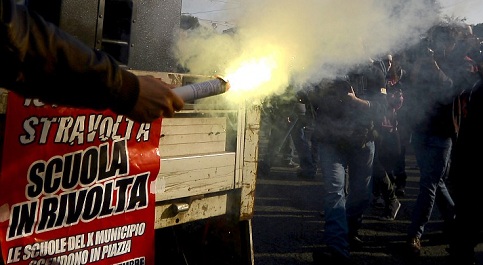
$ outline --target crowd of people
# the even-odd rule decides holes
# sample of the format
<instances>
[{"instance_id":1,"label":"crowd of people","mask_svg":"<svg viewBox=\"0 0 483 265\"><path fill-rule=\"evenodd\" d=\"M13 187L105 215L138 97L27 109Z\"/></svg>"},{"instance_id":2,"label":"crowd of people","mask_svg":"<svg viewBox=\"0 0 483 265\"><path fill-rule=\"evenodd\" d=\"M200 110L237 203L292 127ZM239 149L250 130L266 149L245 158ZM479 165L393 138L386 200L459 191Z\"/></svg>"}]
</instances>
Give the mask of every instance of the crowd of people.
<instances>
[{"instance_id":1,"label":"crowd of people","mask_svg":"<svg viewBox=\"0 0 483 265\"><path fill-rule=\"evenodd\" d=\"M304 114L305 121L294 131L294 123L281 129L284 135L303 140L303 148L295 148L296 153L305 160L310 158L311 163L304 162L299 165L297 176L313 178L318 169L322 178L322 208L325 218L323 240L326 245L325 249L314 251L314 263L319 264L353 264L350 253L365 244L357 232L362 225L364 213L373 202L380 203L385 208L380 219L390 221L395 219L401 206L399 198L405 195L406 178L405 165L406 148L410 145L415 155L420 176L418 194L407 230L406 253L412 257L419 257L422 248L421 241L426 226L432 215L433 207L437 206L444 224L443 233L449 241L448 255L452 264L475 264L474 251L483 222L483 210L468 206L483 201L478 191L481 180L477 175L478 155L470 155L470 148L480 146L478 123L481 111L479 106L483 60L480 41L473 33L471 27L456 19L448 19L430 28L420 42L406 49L354 66L345 75L323 80L300 93L291 93L289 99L293 102L305 103L305 109L313 110ZM290 124L290 118L278 110L277 120L286 120ZM464 239L471 234L470 240Z\"/></svg>"},{"instance_id":2,"label":"crowd of people","mask_svg":"<svg viewBox=\"0 0 483 265\"><path fill-rule=\"evenodd\" d=\"M325 219L324 240L327 246L327 252L314 252L314 261L319 264L352 264L350 252L364 244L358 234L365 210L370 206L372 197L382 195L386 209L381 219L394 220L401 205L397 196L404 196L406 176L404 169L404 151L410 140L420 172L419 191L407 232L407 250L410 255L419 256L422 247L421 240L435 204L442 214L445 224L445 232L450 242L448 252L451 261L460 265L475 264L474 251L483 222L482 196L480 189L483 179L478 175L479 157L469 150L479 150L482 144L480 120L482 116L483 62L479 39L472 34L471 28L460 21L448 21L432 27L417 45L378 60L372 60L356 66L343 76L323 80L304 94L294 93L293 97L298 104L289 104L293 109L281 132L283 140L273 144L277 151L291 141L300 159L299 177L313 178L319 169L323 180L322 200ZM140 122L150 122L162 116L171 117L185 102L172 92L168 84L148 76L137 76L123 69L107 54L92 49L11 0L0 0L0 86L27 97L35 97L49 103L98 109L109 109ZM270 161L264 169L268 175L270 166Z\"/></svg>"}]
</instances>

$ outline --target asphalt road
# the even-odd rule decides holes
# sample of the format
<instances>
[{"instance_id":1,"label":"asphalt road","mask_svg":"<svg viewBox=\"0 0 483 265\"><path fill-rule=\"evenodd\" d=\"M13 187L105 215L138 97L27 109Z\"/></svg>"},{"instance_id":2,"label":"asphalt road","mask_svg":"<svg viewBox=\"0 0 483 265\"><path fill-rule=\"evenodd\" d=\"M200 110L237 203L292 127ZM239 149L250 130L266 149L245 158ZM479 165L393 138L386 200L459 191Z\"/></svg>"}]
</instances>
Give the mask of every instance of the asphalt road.
<instances>
[{"instance_id":1,"label":"asphalt road","mask_svg":"<svg viewBox=\"0 0 483 265\"><path fill-rule=\"evenodd\" d=\"M322 231L324 222L321 207L320 191L322 183L319 175L313 180L301 180L296 177L296 170L292 168L274 167L269 176L258 176L255 194L255 213L251 220L253 232L252 236L254 252L254 265L313 265L312 251L322 246ZM406 191L406 196L400 199L402 206L395 221L380 221L378 218L383 210L372 207L366 212L360 234L365 243L361 251L351 253L354 259L359 265L444 265L448 264L447 243L441 231L442 223L437 208L434 208L431 220L426 227L422 240L423 249L419 258L415 260L408 259L403 250L412 208L418 192L418 170L413 156L409 155L407 161L408 184ZM156 241L156 264L169 265L248 265L243 251L240 227L221 216L217 218L213 218L157 230ZM483 264L483 244L479 244L477 250L479 264Z\"/></svg>"},{"instance_id":2,"label":"asphalt road","mask_svg":"<svg viewBox=\"0 0 483 265\"><path fill-rule=\"evenodd\" d=\"M252 220L253 228L253 237L256 265L304 265L313 264L312 255L313 249L321 246L323 223L323 217L321 213L320 192L322 183L319 175L313 180L302 180L297 178L293 168L273 168L269 176L258 178L257 183L255 202L255 214ZM433 215L422 239L423 248L420 257L415 260L409 260L403 251L407 228L410 222L411 211L416 199L418 190L418 170L413 156L409 155L407 159L407 166L408 182L405 196L400 199L402 206L395 221L381 221L377 218L383 210L372 207L366 212L360 234L366 244L361 251L351 253L357 264L381 264L441 265L448 264L446 249L448 245L441 231L442 223L436 206L433 211ZM481 244L477 248L479 261L483 265L483 248Z\"/></svg>"}]
</instances>

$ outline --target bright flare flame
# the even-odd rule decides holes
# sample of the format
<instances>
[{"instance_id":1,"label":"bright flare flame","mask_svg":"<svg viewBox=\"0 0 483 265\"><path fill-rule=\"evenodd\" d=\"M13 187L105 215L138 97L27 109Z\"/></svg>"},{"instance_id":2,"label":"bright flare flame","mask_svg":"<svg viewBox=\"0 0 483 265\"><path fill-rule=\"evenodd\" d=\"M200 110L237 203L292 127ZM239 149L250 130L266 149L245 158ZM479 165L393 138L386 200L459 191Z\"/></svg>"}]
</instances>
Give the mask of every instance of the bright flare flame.
<instances>
[{"instance_id":1,"label":"bright flare flame","mask_svg":"<svg viewBox=\"0 0 483 265\"><path fill-rule=\"evenodd\" d=\"M280 53L276 53L272 51L270 54L263 54L258 57L256 56L249 58L250 59L242 58L233 62L232 67L229 67L226 72L225 79L229 83L230 87L227 94L228 98L233 102L241 102L246 101L259 102L265 98L275 94L279 94L287 87L288 81L288 76L283 58Z\"/></svg>"},{"instance_id":2,"label":"bright flare flame","mask_svg":"<svg viewBox=\"0 0 483 265\"><path fill-rule=\"evenodd\" d=\"M239 68L226 76L226 80L230 83L230 91L235 92L247 92L256 90L260 88L271 80L273 71L276 66L275 60L268 58L262 58L258 59L251 59L251 60L242 62Z\"/></svg>"}]
</instances>

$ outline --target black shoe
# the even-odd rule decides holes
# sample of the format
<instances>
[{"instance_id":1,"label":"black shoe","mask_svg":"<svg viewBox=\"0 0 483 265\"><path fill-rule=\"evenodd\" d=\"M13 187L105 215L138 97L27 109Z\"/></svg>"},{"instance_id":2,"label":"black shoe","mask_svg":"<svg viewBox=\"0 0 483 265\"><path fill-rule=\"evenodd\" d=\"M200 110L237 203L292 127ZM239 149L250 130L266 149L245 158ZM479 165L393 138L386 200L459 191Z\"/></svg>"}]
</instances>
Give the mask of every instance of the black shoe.
<instances>
[{"instance_id":1,"label":"black shoe","mask_svg":"<svg viewBox=\"0 0 483 265\"><path fill-rule=\"evenodd\" d=\"M396 217L401 206L401 203L396 199L395 199L390 202L389 203L388 207L385 208L384 214L380 219L384 221L391 221L395 220Z\"/></svg>"},{"instance_id":2,"label":"black shoe","mask_svg":"<svg viewBox=\"0 0 483 265\"><path fill-rule=\"evenodd\" d=\"M343 254L335 250L329 248L329 250L325 251L318 250L313 252L313 260L314 264L327 265L355 265L355 264L350 257Z\"/></svg>"},{"instance_id":3,"label":"black shoe","mask_svg":"<svg viewBox=\"0 0 483 265\"><path fill-rule=\"evenodd\" d=\"M419 237L415 236L416 237L412 237L406 242L407 246L408 253L411 257L415 257L420 256L421 248L421 242Z\"/></svg>"},{"instance_id":4,"label":"black shoe","mask_svg":"<svg viewBox=\"0 0 483 265\"><path fill-rule=\"evenodd\" d=\"M353 251L358 251L362 250L363 247L365 242L362 240L357 236L353 236L349 238L349 242L350 250Z\"/></svg>"},{"instance_id":5,"label":"black shoe","mask_svg":"<svg viewBox=\"0 0 483 265\"><path fill-rule=\"evenodd\" d=\"M400 197L404 197L405 195L405 188L403 187L397 187L395 192L396 196Z\"/></svg>"}]
</instances>

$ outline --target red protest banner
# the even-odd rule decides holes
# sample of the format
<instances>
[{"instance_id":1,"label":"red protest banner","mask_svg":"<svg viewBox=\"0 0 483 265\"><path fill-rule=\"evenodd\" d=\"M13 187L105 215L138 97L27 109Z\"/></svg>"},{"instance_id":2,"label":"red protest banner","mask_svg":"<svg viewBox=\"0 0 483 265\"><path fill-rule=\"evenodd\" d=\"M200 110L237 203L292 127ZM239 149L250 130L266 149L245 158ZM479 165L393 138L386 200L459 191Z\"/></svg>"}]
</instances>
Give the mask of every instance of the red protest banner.
<instances>
[{"instance_id":1,"label":"red protest banner","mask_svg":"<svg viewBox=\"0 0 483 265\"><path fill-rule=\"evenodd\" d=\"M107 111L101 112L89 110L45 105L38 101L19 97L13 93L9 93L4 138L0 183L2 194L0 198L0 242L4 264L154 264L154 207L155 199L154 182L159 171L160 163L158 148L161 120L151 123L136 123L123 116Z\"/></svg>"}]
</instances>

